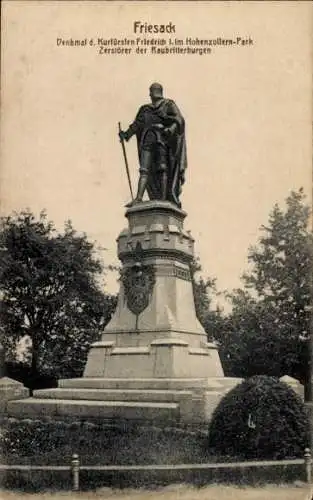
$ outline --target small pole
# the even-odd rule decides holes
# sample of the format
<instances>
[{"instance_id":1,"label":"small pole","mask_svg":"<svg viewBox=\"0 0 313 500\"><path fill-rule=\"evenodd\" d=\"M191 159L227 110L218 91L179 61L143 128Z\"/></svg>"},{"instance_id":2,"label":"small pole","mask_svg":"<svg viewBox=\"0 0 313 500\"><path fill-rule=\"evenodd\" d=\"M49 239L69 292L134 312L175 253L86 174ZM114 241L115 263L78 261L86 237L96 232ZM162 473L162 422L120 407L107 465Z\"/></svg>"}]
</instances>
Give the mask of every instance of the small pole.
<instances>
[{"instance_id":1,"label":"small pole","mask_svg":"<svg viewBox=\"0 0 313 500\"><path fill-rule=\"evenodd\" d=\"M122 146L123 155L125 163L126 171L129 185L132 201L134 200L133 192L132 187L129 169L126 152L124 141L122 137L120 137L120 141ZM120 121L118 124L119 133L122 131Z\"/></svg>"},{"instance_id":2,"label":"small pole","mask_svg":"<svg viewBox=\"0 0 313 500\"><path fill-rule=\"evenodd\" d=\"M73 491L78 491L79 489L79 474L80 466L79 457L77 454L73 454L72 457L71 465L72 475Z\"/></svg>"},{"instance_id":3,"label":"small pole","mask_svg":"<svg viewBox=\"0 0 313 500\"><path fill-rule=\"evenodd\" d=\"M304 458L306 475L306 479L308 484L311 484L312 480L312 460L311 453L309 448L307 448L305 449Z\"/></svg>"}]
</instances>

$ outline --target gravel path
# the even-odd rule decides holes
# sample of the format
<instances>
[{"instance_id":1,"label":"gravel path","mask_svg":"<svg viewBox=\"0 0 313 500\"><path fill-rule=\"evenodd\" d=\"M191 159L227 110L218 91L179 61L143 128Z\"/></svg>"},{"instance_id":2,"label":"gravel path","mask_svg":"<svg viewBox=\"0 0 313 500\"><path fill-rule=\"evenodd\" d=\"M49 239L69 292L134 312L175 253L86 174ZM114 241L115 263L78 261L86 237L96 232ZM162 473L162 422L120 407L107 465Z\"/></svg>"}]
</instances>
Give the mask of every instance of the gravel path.
<instances>
[{"instance_id":1,"label":"gravel path","mask_svg":"<svg viewBox=\"0 0 313 500\"><path fill-rule=\"evenodd\" d=\"M0 500L101 500L191 500L313 500L313 489L302 484L297 486L267 486L263 488L243 488L227 486L218 486L214 485L198 489L183 485L172 485L157 491L139 490L113 490L109 488L103 488L99 489L94 492L81 492L77 493L65 492L45 492L33 494L0 490Z\"/></svg>"}]
</instances>

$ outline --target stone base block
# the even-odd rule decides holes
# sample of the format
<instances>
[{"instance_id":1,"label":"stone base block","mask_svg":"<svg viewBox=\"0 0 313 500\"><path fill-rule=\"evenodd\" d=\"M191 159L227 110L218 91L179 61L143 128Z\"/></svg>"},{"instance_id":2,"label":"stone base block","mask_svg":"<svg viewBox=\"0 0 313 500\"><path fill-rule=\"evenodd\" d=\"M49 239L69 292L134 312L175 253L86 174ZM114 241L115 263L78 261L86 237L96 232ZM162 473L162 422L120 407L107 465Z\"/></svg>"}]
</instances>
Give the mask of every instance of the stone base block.
<instances>
[{"instance_id":1,"label":"stone base block","mask_svg":"<svg viewBox=\"0 0 313 500\"><path fill-rule=\"evenodd\" d=\"M101 419L156 423L162 423L175 426L201 426L206 427L216 406L227 390L239 382L234 378L226 390L218 379L154 378L139 379L131 378L106 378L85 377L80 379L69 379L59 381L59 387L55 389L40 390L34 391L34 397L9 403L8 412L10 416L21 417L39 418L48 416L53 417L70 417L88 419Z\"/></svg>"},{"instance_id":2,"label":"stone base block","mask_svg":"<svg viewBox=\"0 0 313 500\"><path fill-rule=\"evenodd\" d=\"M55 389L47 389L34 391L34 397L42 399L82 400L95 401L117 401L140 402L151 402L151 400L158 402L176 402L185 398L191 397L193 391L163 390L154 390L151 392L141 389L103 389L81 388L59 388Z\"/></svg>"},{"instance_id":3,"label":"stone base block","mask_svg":"<svg viewBox=\"0 0 313 500\"><path fill-rule=\"evenodd\" d=\"M29 396L29 390L21 383L15 380L11 379L7 377L2 377L0 380L0 415L6 414L8 402L11 400L26 398Z\"/></svg>"},{"instance_id":4,"label":"stone base block","mask_svg":"<svg viewBox=\"0 0 313 500\"><path fill-rule=\"evenodd\" d=\"M177 338L160 338L151 342L150 346L124 347L117 347L114 342L98 342L93 345L89 353L88 360L84 373L84 377L88 377L133 378L172 378L176 377L181 378L223 377L223 373L217 349L215 345L211 343L206 343L198 347L192 347L184 340Z\"/></svg>"},{"instance_id":5,"label":"stone base block","mask_svg":"<svg viewBox=\"0 0 313 500\"><path fill-rule=\"evenodd\" d=\"M61 388L72 389L76 388L81 389L115 389L128 390L132 389L139 390L145 390L149 391L160 390L170 391L175 390L179 391L184 390L191 390L191 391L200 389L213 390L223 390L220 378L166 378L122 378L82 377L84 378L62 379L58 381L58 387ZM236 385L241 379L236 379L232 379L232 386ZM48 389L52 391L56 389ZM35 391L36 393L40 391Z\"/></svg>"}]
</instances>

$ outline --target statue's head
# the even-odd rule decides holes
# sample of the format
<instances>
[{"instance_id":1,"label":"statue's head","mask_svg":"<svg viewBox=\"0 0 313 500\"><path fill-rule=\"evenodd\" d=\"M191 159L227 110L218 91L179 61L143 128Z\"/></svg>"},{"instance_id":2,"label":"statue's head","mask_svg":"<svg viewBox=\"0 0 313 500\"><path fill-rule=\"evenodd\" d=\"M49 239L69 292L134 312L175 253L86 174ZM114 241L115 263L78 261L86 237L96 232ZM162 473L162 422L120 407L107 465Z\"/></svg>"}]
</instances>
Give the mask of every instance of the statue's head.
<instances>
[{"instance_id":1,"label":"statue's head","mask_svg":"<svg viewBox=\"0 0 313 500\"><path fill-rule=\"evenodd\" d=\"M159 99L163 97L163 88L161 84L157 83L153 83L150 87L149 90L150 96L152 100Z\"/></svg>"}]
</instances>

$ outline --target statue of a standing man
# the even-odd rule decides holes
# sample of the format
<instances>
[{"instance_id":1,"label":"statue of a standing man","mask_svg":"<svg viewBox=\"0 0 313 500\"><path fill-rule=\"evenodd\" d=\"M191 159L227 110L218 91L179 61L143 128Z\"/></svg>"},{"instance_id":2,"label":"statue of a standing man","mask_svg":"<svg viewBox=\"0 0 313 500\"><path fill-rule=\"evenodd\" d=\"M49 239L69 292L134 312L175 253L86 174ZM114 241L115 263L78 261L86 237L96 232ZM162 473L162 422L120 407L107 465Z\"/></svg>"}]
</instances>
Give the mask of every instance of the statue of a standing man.
<instances>
[{"instance_id":1,"label":"statue of a standing man","mask_svg":"<svg viewBox=\"0 0 313 500\"><path fill-rule=\"evenodd\" d=\"M129 126L128 131L120 131L120 138L127 141L135 134L137 139L140 168L137 196L128 206L141 202L146 189L150 199L166 200L172 202L180 207L181 205L179 198L184 180L184 176L187 165L185 133L185 121L174 101L163 97L163 87L158 83L153 83L150 87L150 93L151 103L141 106L133 123Z\"/></svg>"}]
</instances>

